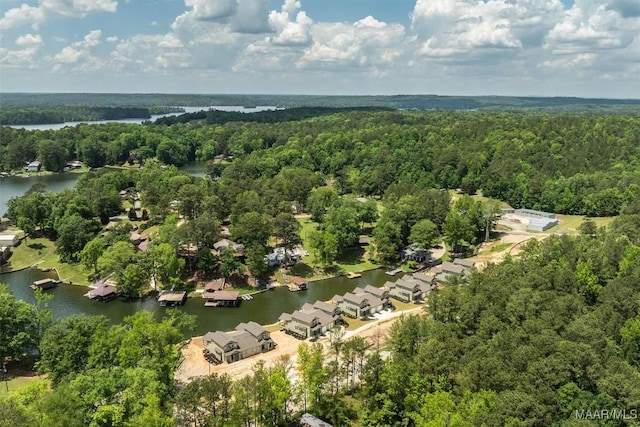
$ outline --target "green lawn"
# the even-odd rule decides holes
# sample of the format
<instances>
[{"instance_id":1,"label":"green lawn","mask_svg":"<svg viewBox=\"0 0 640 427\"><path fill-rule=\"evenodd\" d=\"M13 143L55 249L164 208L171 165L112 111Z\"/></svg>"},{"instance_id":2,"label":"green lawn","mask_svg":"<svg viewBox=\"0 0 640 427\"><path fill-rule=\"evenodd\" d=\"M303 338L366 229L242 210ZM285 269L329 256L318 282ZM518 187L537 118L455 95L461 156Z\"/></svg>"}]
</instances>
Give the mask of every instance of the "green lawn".
<instances>
[{"instance_id":1,"label":"green lawn","mask_svg":"<svg viewBox=\"0 0 640 427\"><path fill-rule=\"evenodd\" d=\"M356 248L348 250L331 266L324 268L314 268L314 258L308 243L308 236L317 229L318 224L309 218L297 218L302 227L300 234L303 246L310 254L292 268L290 273L314 280L346 274L350 272L360 272L381 267L368 260L367 252L362 248Z\"/></svg>"},{"instance_id":2,"label":"green lawn","mask_svg":"<svg viewBox=\"0 0 640 427\"><path fill-rule=\"evenodd\" d=\"M583 221L586 216L580 215L563 215L559 214L555 216L559 219L559 224L556 226L551 228L546 232L564 232L570 234L576 233L580 225ZM612 222L615 217L601 217L599 218L592 218L592 219L598 227L607 226Z\"/></svg>"},{"instance_id":3,"label":"green lawn","mask_svg":"<svg viewBox=\"0 0 640 427\"><path fill-rule=\"evenodd\" d=\"M505 250L511 246L512 246L512 243L504 243L491 247L490 252L500 252Z\"/></svg>"},{"instance_id":4,"label":"green lawn","mask_svg":"<svg viewBox=\"0 0 640 427\"><path fill-rule=\"evenodd\" d=\"M58 255L55 252L55 247L54 242L44 238L28 238L21 243L18 247L14 249L8 265L3 268L3 271L17 270L36 265L40 268L56 268L61 280L68 283L86 285L90 284L87 278L88 273L82 264L70 264L61 262Z\"/></svg>"},{"instance_id":5,"label":"green lawn","mask_svg":"<svg viewBox=\"0 0 640 427\"><path fill-rule=\"evenodd\" d=\"M4 379L0 384L0 398L4 397L21 389L22 389L28 385L40 382L44 382L48 381L44 378L29 376L20 376L11 379L5 383Z\"/></svg>"}]
</instances>

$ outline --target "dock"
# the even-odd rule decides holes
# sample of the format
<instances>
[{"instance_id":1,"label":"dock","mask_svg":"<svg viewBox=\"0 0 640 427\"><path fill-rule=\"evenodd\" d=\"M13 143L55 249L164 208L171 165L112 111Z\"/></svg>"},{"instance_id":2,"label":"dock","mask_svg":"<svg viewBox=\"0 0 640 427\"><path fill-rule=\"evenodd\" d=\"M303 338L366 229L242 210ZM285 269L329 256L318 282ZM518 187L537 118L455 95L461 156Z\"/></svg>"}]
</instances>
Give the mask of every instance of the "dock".
<instances>
[{"instance_id":1,"label":"dock","mask_svg":"<svg viewBox=\"0 0 640 427\"><path fill-rule=\"evenodd\" d=\"M49 278L45 279L39 280L38 281L34 281L30 286L31 289L36 290L47 290L56 287L59 282L59 281Z\"/></svg>"},{"instance_id":2,"label":"dock","mask_svg":"<svg viewBox=\"0 0 640 427\"><path fill-rule=\"evenodd\" d=\"M118 295L116 286L110 285L103 282L99 282L96 287L91 290L84 295L91 299L96 300L102 302L107 302L115 299Z\"/></svg>"},{"instance_id":3,"label":"dock","mask_svg":"<svg viewBox=\"0 0 640 427\"><path fill-rule=\"evenodd\" d=\"M177 306L182 305L186 302L187 296L187 291L164 291L159 295L158 300L160 306Z\"/></svg>"},{"instance_id":4,"label":"dock","mask_svg":"<svg viewBox=\"0 0 640 427\"><path fill-rule=\"evenodd\" d=\"M386 274L390 276L394 276L403 271L400 269L393 269L395 270L388 271L384 274Z\"/></svg>"},{"instance_id":5,"label":"dock","mask_svg":"<svg viewBox=\"0 0 640 427\"><path fill-rule=\"evenodd\" d=\"M351 279L362 277L360 273L349 272L347 275L348 278Z\"/></svg>"}]
</instances>

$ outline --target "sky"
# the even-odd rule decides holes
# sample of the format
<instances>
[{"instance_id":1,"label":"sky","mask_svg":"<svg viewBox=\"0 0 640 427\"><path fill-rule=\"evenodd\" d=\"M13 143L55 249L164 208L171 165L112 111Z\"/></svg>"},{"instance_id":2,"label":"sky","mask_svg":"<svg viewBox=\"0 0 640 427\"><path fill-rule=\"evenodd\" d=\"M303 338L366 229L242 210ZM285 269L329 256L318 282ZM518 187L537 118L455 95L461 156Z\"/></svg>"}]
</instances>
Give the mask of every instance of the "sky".
<instances>
[{"instance_id":1,"label":"sky","mask_svg":"<svg viewBox=\"0 0 640 427\"><path fill-rule=\"evenodd\" d=\"M640 0L1 0L0 5L0 92L75 92L374 95L409 94L606 97L640 99Z\"/></svg>"}]
</instances>

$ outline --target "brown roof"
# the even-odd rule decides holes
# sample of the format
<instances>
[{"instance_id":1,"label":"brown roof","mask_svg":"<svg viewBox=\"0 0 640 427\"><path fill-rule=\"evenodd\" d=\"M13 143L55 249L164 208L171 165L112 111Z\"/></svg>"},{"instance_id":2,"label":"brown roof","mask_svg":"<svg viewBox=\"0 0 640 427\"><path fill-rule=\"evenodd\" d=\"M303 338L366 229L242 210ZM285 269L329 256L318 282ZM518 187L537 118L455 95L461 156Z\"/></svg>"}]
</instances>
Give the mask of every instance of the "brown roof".
<instances>
[{"instance_id":1,"label":"brown roof","mask_svg":"<svg viewBox=\"0 0 640 427\"><path fill-rule=\"evenodd\" d=\"M186 296L187 292L185 291L165 291L167 292L163 292L158 298L158 301L161 302L163 301L176 302L182 301Z\"/></svg>"},{"instance_id":2,"label":"brown roof","mask_svg":"<svg viewBox=\"0 0 640 427\"><path fill-rule=\"evenodd\" d=\"M219 290L214 292L212 296L214 300L219 300L230 301L237 300L239 297L240 292L236 291L229 291Z\"/></svg>"},{"instance_id":3,"label":"brown roof","mask_svg":"<svg viewBox=\"0 0 640 427\"><path fill-rule=\"evenodd\" d=\"M111 285L102 284L89 292L93 295L96 296L100 296L102 297L110 295L116 292L116 287Z\"/></svg>"},{"instance_id":4,"label":"brown roof","mask_svg":"<svg viewBox=\"0 0 640 427\"><path fill-rule=\"evenodd\" d=\"M224 279L219 279L213 280L211 281L206 283L204 287L204 291L207 292L211 292L221 290L224 288Z\"/></svg>"},{"instance_id":5,"label":"brown roof","mask_svg":"<svg viewBox=\"0 0 640 427\"><path fill-rule=\"evenodd\" d=\"M295 284L299 286L304 284L307 282L302 277L296 276L292 276L292 279Z\"/></svg>"}]
</instances>

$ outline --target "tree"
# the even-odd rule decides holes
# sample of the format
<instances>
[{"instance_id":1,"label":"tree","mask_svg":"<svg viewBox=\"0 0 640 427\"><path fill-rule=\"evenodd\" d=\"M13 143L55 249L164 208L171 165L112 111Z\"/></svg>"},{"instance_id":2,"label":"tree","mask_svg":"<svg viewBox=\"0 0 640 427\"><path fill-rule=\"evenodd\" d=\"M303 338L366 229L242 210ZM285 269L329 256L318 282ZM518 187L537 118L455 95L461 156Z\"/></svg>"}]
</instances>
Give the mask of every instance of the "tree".
<instances>
[{"instance_id":1,"label":"tree","mask_svg":"<svg viewBox=\"0 0 640 427\"><path fill-rule=\"evenodd\" d=\"M87 243L79 254L79 258L86 268L94 271L94 275L97 276L98 274L98 261L99 259L106 249L107 245L105 239L100 237L97 237L88 242Z\"/></svg>"},{"instance_id":2,"label":"tree","mask_svg":"<svg viewBox=\"0 0 640 427\"><path fill-rule=\"evenodd\" d=\"M139 297L141 293L144 289L149 287L151 277L148 270L139 264L128 264L124 270L122 281L118 283L117 287L119 292L130 297Z\"/></svg>"},{"instance_id":3,"label":"tree","mask_svg":"<svg viewBox=\"0 0 640 427\"><path fill-rule=\"evenodd\" d=\"M56 225L56 230L58 234L58 238L56 241L56 249L63 261L69 261L73 262L77 261L80 253L84 247L94 236L99 227L95 220L86 219L77 214L73 214L63 216Z\"/></svg>"},{"instance_id":4,"label":"tree","mask_svg":"<svg viewBox=\"0 0 640 427\"><path fill-rule=\"evenodd\" d=\"M68 155L66 147L62 141L58 141L45 139L39 142L38 147L38 157L40 158L45 169L54 172L62 172L66 164Z\"/></svg>"},{"instance_id":5,"label":"tree","mask_svg":"<svg viewBox=\"0 0 640 427\"><path fill-rule=\"evenodd\" d=\"M2 339L0 339L0 364L7 358L14 358L19 359L23 354L32 349L36 348L38 337L38 330L37 315L35 307L21 300L16 300L14 296L10 293L6 285L0 284L0 331L2 334Z\"/></svg>"},{"instance_id":6,"label":"tree","mask_svg":"<svg viewBox=\"0 0 640 427\"><path fill-rule=\"evenodd\" d=\"M400 225L392 220L388 216L383 216L374 229L373 234L376 250L380 262L386 265L393 265L398 259L399 253L402 244L401 229Z\"/></svg>"},{"instance_id":7,"label":"tree","mask_svg":"<svg viewBox=\"0 0 640 427\"><path fill-rule=\"evenodd\" d=\"M485 233L485 243L489 240L491 231L494 229L498 219L500 218L502 210L500 202L496 200L489 200L483 204L482 214L483 218Z\"/></svg>"},{"instance_id":8,"label":"tree","mask_svg":"<svg viewBox=\"0 0 640 427\"><path fill-rule=\"evenodd\" d=\"M178 284L180 279L180 273L184 267L185 261L177 255L175 250L167 243L161 243L152 247L145 258L151 262L152 264L151 274L155 275L157 280L161 282L166 287L170 288Z\"/></svg>"},{"instance_id":9,"label":"tree","mask_svg":"<svg viewBox=\"0 0 640 427\"><path fill-rule=\"evenodd\" d=\"M41 357L37 367L40 372L47 373L54 386L59 385L65 377L83 372L87 367L89 356L89 348L95 335L101 334L107 327L107 319L103 316L94 316L74 315L58 321L45 332L40 346L41 350Z\"/></svg>"},{"instance_id":10,"label":"tree","mask_svg":"<svg viewBox=\"0 0 640 427\"><path fill-rule=\"evenodd\" d=\"M276 216L273 222L273 233L276 238L280 239L283 247L288 250L293 249L294 246L300 242L299 232L302 227L295 217L292 213L283 212Z\"/></svg>"},{"instance_id":11,"label":"tree","mask_svg":"<svg viewBox=\"0 0 640 427\"><path fill-rule=\"evenodd\" d=\"M23 230L25 234L25 245L27 240L27 236L32 237L34 236L35 230L36 229L35 224L30 218L20 216L18 220L17 224L19 228Z\"/></svg>"},{"instance_id":12,"label":"tree","mask_svg":"<svg viewBox=\"0 0 640 427\"><path fill-rule=\"evenodd\" d=\"M446 242L454 253L459 253L473 245L475 241L475 229L469 218L454 209L447 216L443 227Z\"/></svg>"},{"instance_id":13,"label":"tree","mask_svg":"<svg viewBox=\"0 0 640 427\"><path fill-rule=\"evenodd\" d=\"M115 282L119 284L124 282L124 274L126 266L136 261L136 254L133 245L129 242L120 241L107 248L97 261L97 268L100 276L105 277L111 274Z\"/></svg>"},{"instance_id":14,"label":"tree","mask_svg":"<svg viewBox=\"0 0 640 427\"><path fill-rule=\"evenodd\" d=\"M233 273L239 273L243 271L243 266L237 258L235 252L229 248L223 247L220 251L220 264L219 268L221 272L225 278L229 278Z\"/></svg>"},{"instance_id":15,"label":"tree","mask_svg":"<svg viewBox=\"0 0 640 427\"><path fill-rule=\"evenodd\" d=\"M427 249L438 244L440 237L437 226L430 219L425 219L418 222L411 227L411 233L409 236L409 243L422 248Z\"/></svg>"},{"instance_id":16,"label":"tree","mask_svg":"<svg viewBox=\"0 0 640 427\"><path fill-rule=\"evenodd\" d=\"M333 187L320 187L312 190L308 197L306 205L307 211L311 213L311 219L316 222L321 222L327 210L339 202L339 196Z\"/></svg>"},{"instance_id":17,"label":"tree","mask_svg":"<svg viewBox=\"0 0 640 427\"><path fill-rule=\"evenodd\" d=\"M578 230L581 234L586 236L593 237L596 235L597 231L597 224L591 218L587 217L585 217L580 225Z\"/></svg>"},{"instance_id":18,"label":"tree","mask_svg":"<svg viewBox=\"0 0 640 427\"><path fill-rule=\"evenodd\" d=\"M272 232L272 219L266 214L255 212L246 212L248 213L241 214L235 222L232 222L231 231L232 238L248 246L252 244L257 244L266 245Z\"/></svg>"},{"instance_id":19,"label":"tree","mask_svg":"<svg viewBox=\"0 0 640 427\"><path fill-rule=\"evenodd\" d=\"M346 248L353 246L357 242L360 229L360 223L356 209L350 206L341 206L336 208L331 208L328 213L325 222L326 226L326 230L335 236L337 242L338 250L341 254Z\"/></svg>"},{"instance_id":20,"label":"tree","mask_svg":"<svg viewBox=\"0 0 640 427\"><path fill-rule=\"evenodd\" d=\"M265 257L267 253L267 249L262 245L255 243L244 248L246 264L249 270L254 277L258 278L262 278L266 276L269 272L269 268L266 262Z\"/></svg>"},{"instance_id":21,"label":"tree","mask_svg":"<svg viewBox=\"0 0 640 427\"><path fill-rule=\"evenodd\" d=\"M336 259L338 252L337 239L333 234L327 231L311 231L308 236L310 248L313 254L313 258L315 263L323 265L331 265Z\"/></svg>"}]
</instances>

